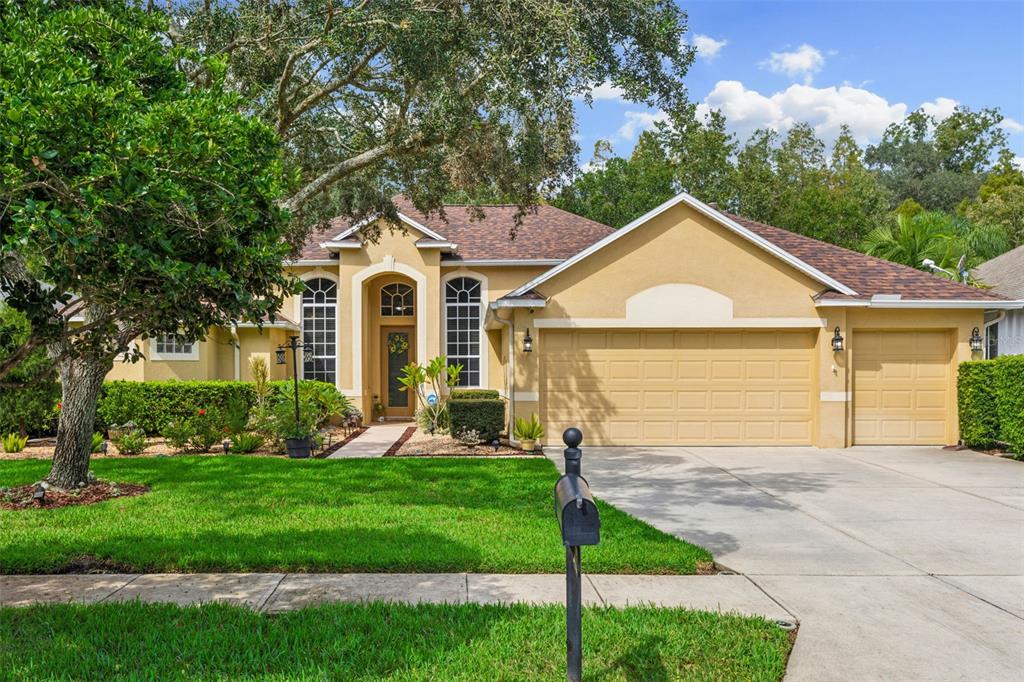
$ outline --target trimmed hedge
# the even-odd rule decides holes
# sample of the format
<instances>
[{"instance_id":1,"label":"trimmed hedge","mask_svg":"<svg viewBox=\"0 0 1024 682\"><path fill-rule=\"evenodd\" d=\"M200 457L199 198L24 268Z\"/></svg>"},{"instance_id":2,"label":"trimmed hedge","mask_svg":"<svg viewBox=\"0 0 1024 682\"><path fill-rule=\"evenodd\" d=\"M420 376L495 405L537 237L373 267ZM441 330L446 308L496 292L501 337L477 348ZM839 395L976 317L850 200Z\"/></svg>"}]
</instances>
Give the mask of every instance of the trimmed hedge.
<instances>
[{"instance_id":1,"label":"trimmed hedge","mask_svg":"<svg viewBox=\"0 0 1024 682\"><path fill-rule=\"evenodd\" d=\"M491 389L454 389L451 394L451 399L459 400L500 399L499 391Z\"/></svg>"},{"instance_id":2,"label":"trimmed hedge","mask_svg":"<svg viewBox=\"0 0 1024 682\"><path fill-rule=\"evenodd\" d=\"M1008 444L1010 451L1024 458L1024 355L1001 356L993 361L997 368L995 374L996 404L1001 440Z\"/></svg>"},{"instance_id":3,"label":"trimmed hedge","mask_svg":"<svg viewBox=\"0 0 1024 682\"><path fill-rule=\"evenodd\" d=\"M254 404L256 398L252 383L241 381L113 381L105 383L98 403L97 420L104 426L133 422L149 434L159 433L170 421L191 418L199 408L213 408L225 410L234 403L242 403L248 408ZM319 404L321 395L338 393L333 385L318 381L302 380L300 384L300 395L311 394L311 398ZM293 387L291 379L269 383L277 399L291 399Z\"/></svg>"},{"instance_id":4,"label":"trimmed hedge","mask_svg":"<svg viewBox=\"0 0 1024 682\"><path fill-rule=\"evenodd\" d=\"M958 408L961 439L971 447L989 448L999 440L999 422L997 414L995 380L997 367L993 361L969 361L961 363L958 370Z\"/></svg>"},{"instance_id":5,"label":"trimmed hedge","mask_svg":"<svg viewBox=\"0 0 1024 682\"><path fill-rule=\"evenodd\" d=\"M994 360L962 362L958 374L958 400L961 438L969 447L989 447L998 442L1007 444L1011 452L1024 457L1024 356L1001 356Z\"/></svg>"},{"instance_id":6,"label":"trimmed hedge","mask_svg":"<svg viewBox=\"0 0 1024 682\"><path fill-rule=\"evenodd\" d=\"M475 430L479 434L481 441L491 441L498 438L505 425L505 406L503 401L499 399L450 399L447 404L449 414L451 433L456 436L461 433L468 430Z\"/></svg>"}]
</instances>

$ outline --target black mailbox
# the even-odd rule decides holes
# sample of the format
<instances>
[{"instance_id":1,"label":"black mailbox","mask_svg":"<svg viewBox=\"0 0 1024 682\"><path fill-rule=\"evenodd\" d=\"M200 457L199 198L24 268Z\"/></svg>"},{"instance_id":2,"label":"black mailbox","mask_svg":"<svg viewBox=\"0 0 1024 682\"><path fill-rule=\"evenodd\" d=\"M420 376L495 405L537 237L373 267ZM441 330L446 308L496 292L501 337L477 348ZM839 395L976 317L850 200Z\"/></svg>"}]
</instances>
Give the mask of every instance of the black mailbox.
<instances>
[{"instance_id":1,"label":"black mailbox","mask_svg":"<svg viewBox=\"0 0 1024 682\"><path fill-rule=\"evenodd\" d=\"M564 546L598 545L599 541L600 521L598 511L588 484L584 478L576 474L565 474L558 481L555 487L555 510L560 526Z\"/></svg>"}]
</instances>

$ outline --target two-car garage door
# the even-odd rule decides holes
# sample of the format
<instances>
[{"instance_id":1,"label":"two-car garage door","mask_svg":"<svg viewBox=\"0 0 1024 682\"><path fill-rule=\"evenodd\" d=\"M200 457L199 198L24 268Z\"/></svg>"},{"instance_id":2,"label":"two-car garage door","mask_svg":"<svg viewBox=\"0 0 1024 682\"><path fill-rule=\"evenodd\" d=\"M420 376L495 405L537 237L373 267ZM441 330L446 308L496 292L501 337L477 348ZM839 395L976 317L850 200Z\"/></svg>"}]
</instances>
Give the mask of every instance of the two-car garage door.
<instances>
[{"instance_id":1,"label":"two-car garage door","mask_svg":"<svg viewBox=\"0 0 1024 682\"><path fill-rule=\"evenodd\" d=\"M587 443L625 445L696 444L803 445L813 442L814 331L753 331L544 330L541 345L542 416L551 434L557 434L570 425L582 427Z\"/></svg>"}]
</instances>

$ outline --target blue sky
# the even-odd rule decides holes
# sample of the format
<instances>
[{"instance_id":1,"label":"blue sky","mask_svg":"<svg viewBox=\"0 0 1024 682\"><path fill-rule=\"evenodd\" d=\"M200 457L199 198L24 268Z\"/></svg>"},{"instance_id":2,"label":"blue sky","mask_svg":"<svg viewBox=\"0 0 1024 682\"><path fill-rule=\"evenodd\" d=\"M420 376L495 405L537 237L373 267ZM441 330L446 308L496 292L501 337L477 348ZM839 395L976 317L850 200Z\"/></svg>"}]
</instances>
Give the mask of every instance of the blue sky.
<instances>
[{"instance_id":1,"label":"blue sky","mask_svg":"<svg viewBox=\"0 0 1024 682\"><path fill-rule=\"evenodd\" d=\"M688 41L698 46L698 56L685 79L691 101L722 110L741 139L758 126L784 130L795 121L807 120L830 142L842 121L850 124L862 144L876 141L887 124L922 106L940 117L958 102L973 108L996 106L1011 120L1004 123L1013 150L1024 163L1024 1L992 2L806 2L792 1L734 2L680 2L689 15ZM578 105L581 163L590 159L596 139L610 139L619 155L628 155L638 134L660 114L639 104L622 101L611 88L600 88L592 109Z\"/></svg>"}]
</instances>

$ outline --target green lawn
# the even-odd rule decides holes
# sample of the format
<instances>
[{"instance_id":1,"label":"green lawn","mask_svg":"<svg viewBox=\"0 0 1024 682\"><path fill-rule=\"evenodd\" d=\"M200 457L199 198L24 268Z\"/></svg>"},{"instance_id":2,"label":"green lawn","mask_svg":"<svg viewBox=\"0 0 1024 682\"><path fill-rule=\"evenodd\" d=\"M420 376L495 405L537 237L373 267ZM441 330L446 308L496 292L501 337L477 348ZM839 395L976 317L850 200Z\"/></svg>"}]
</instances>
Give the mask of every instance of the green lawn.
<instances>
[{"instance_id":1,"label":"green lawn","mask_svg":"<svg viewBox=\"0 0 1024 682\"><path fill-rule=\"evenodd\" d=\"M456 605L334 604L271 616L221 604L186 607L136 603L123 604L57 605L0 609L0 666L7 680L79 679L84 680L142 679L153 680L565 680L564 610L556 607ZM640 680L654 682L674 680L780 680L791 643L786 633L763 619L670 609L632 608L620 610L603 608L584 610L584 673L587 680Z\"/></svg>"},{"instance_id":2,"label":"green lawn","mask_svg":"<svg viewBox=\"0 0 1024 682\"><path fill-rule=\"evenodd\" d=\"M103 562L108 569L130 572L270 571L371 572L563 572L564 556L553 511L552 488L559 472L547 459L448 459L292 460L265 457L217 456L94 460L93 469L101 479L148 484L153 490L143 496L55 510L0 511L0 573L54 573L82 560ZM712 561L708 552L661 532L601 502L602 545L584 549L584 570L607 573L693 573ZM30 483L44 476L50 464L44 460L0 461L0 487Z\"/></svg>"}]
</instances>

